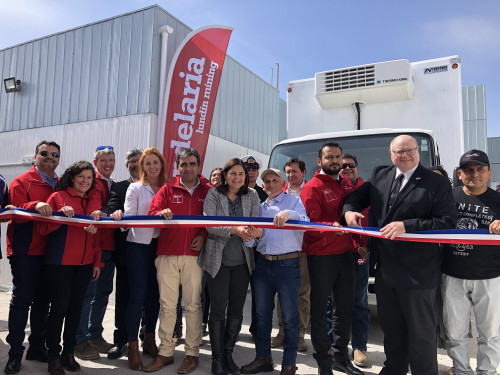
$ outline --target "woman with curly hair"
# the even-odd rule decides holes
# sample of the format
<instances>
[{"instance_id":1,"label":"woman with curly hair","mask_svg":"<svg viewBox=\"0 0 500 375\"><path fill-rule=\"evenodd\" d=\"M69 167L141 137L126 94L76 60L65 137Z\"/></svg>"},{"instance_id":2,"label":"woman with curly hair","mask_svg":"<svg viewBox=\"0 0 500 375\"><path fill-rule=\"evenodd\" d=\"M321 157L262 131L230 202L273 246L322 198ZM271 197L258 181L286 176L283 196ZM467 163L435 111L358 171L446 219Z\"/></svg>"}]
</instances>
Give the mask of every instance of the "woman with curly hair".
<instances>
[{"instance_id":1,"label":"woman with curly hair","mask_svg":"<svg viewBox=\"0 0 500 375\"><path fill-rule=\"evenodd\" d=\"M201 252L198 262L205 272L205 276L208 286L211 302L209 321L209 330L212 353L212 374L218 375L239 373L239 367L233 362L232 353L242 324L243 310L251 273L255 266L252 248L244 245L243 241L250 241L257 237L262 236L262 231L251 226L242 225L233 227L207 227L208 235L206 246ZM226 163L221 173L220 180L207 194L204 204L204 215L217 216L259 217L260 213L260 201L256 191L248 187L249 179L244 162L237 158L233 158Z\"/></svg>"},{"instance_id":2,"label":"woman with curly hair","mask_svg":"<svg viewBox=\"0 0 500 375\"><path fill-rule=\"evenodd\" d=\"M75 226L64 224L38 222L38 231L48 236L45 254L46 275L51 305L48 321L47 334L47 342L49 362L48 369L51 375L60 375L65 373L64 368L70 371L78 371L81 367L76 361L73 354L76 341L76 336L80 319L82 303L88 284L99 277L101 251L97 234L97 228L91 224L86 227ZM91 163L84 161L74 163L67 168L56 187L56 191L50 195L47 201L54 211L60 212L68 217L72 217L76 214L87 215L100 208L101 203L98 194L91 194L95 184L95 170ZM59 345L64 322L63 348Z\"/></svg>"}]
</instances>

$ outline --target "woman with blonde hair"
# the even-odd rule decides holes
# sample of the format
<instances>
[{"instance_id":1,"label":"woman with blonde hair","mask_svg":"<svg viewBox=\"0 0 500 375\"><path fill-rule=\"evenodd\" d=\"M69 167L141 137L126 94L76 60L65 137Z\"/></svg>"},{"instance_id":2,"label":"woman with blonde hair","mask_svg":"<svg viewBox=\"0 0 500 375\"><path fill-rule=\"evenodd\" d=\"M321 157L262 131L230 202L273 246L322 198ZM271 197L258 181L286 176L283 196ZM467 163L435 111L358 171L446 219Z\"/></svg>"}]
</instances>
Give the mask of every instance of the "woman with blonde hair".
<instances>
[{"instance_id":1,"label":"woman with blonde hair","mask_svg":"<svg viewBox=\"0 0 500 375\"><path fill-rule=\"evenodd\" d=\"M139 353L138 340L138 335L143 305L145 312L145 336L143 344L143 354L150 354L154 359L158 354L155 337L155 330L159 312L159 295L155 263L159 232L159 228L130 228L127 238L127 268L129 284L129 298L126 313L126 323L128 339L128 361L130 369L140 371L143 367L142 360ZM164 158L158 149L152 147L144 150L139 162L139 180L129 185L126 195L124 206L125 210L124 215L130 216L139 215L147 215L153 197L166 182ZM117 211L111 215L116 220L120 220L123 212Z\"/></svg>"}]
</instances>

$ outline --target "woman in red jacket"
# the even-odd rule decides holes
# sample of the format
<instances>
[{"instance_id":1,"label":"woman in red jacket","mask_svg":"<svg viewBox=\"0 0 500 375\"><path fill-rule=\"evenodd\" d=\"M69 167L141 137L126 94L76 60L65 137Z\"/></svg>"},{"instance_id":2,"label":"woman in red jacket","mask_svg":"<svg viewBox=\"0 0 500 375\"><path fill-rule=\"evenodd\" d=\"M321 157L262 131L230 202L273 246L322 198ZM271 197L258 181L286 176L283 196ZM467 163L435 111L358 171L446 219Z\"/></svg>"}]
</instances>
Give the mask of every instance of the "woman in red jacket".
<instances>
[{"instance_id":1,"label":"woman in red jacket","mask_svg":"<svg viewBox=\"0 0 500 375\"><path fill-rule=\"evenodd\" d=\"M73 356L83 297L91 279L97 279L100 273L100 250L96 226L90 225L84 228L70 225L39 222L38 229L43 234L48 235L48 239L45 253L46 277L50 297L51 307L48 320L47 342L49 362L48 368L51 375L61 375L65 373L63 367L69 371L77 371L81 368ZM98 194L92 194L92 190L95 185L95 170L90 162L80 161L69 166L56 186L57 191L50 195L47 201L54 211L58 211L71 218L75 214L90 215L94 211L101 208L101 203ZM64 347L61 354L60 341L64 321Z\"/></svg>"}]
</instances>

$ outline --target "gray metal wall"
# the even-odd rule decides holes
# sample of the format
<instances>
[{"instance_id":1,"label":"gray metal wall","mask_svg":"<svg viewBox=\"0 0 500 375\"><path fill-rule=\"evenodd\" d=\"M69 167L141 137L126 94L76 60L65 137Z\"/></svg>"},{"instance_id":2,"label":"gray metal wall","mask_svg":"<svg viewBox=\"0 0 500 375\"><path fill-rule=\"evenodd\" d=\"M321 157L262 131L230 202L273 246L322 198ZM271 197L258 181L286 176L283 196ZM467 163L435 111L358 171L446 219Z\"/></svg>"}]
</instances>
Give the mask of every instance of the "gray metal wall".
<instances>
[{"instance_id":1,"label":"gray metal wall","mask_svg":"<svg viewBox=\"0 0 500 375\"><path fill-rule=\"evenodd\" d=\"M147 8L35 40L0 51L0 70L2 80L14 76L23 81L23 91L7 94L2 90L0 94L0 132L77 123L151 112L157 114L160 70L161 38L158 28L167 24L175 30L169 37L167 57L169 64L177 47L191 30L181 22L158 6L152 6ZM280 99L278 91L228 55L225 64L212 125L211 133L225 139L268 154L273 144L277 142L281 128L287 127L280 110L284 102Z\"/></svg>"},{"instance_id":2,"label":"gray metal wall","mask_svg":"<svg viewBox=\"0 0 500 375\"><path fill-rule=\"evenodd\" d=\"M462 88L463 115L464 129L464 150L478 149L488 152L487 135L486 108L486 102L485 85L480 85L466 86Z\"/></svg>"},{"instance_id":3,"label":"gray metal wall","mask_svg":"<svg viewBox=\"0 0 500 375\"><path fill-rule=\"evenodd\" d=\"M490 187L496 188L496 184L500 184L500 137L489 137L488 140L488 154L492 170L492 175Z\"/></svg>"}]
</instances>

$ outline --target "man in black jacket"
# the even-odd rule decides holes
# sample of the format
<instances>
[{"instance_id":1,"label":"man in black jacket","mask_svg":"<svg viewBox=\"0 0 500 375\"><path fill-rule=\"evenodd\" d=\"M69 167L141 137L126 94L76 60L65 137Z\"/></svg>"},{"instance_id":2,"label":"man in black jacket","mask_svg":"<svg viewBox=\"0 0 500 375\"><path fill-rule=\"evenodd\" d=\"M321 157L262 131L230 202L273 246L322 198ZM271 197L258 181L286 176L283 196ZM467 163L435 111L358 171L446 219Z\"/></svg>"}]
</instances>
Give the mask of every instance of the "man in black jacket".
<instances>
[{"instance_id":1,"label":"man in black jacket","mask_svg":"<svg viewBox=\"0 0 500 375\"><path fill-rule=\"evenodd\" d=\"M436 319L435 309L436 293L440 278L441 249L438 243L426 243L394 241L397 236L407 232L455 228L457 213L453 200L449 180L425 168L420 163L417 140L408 135L400 135L392 140L389 150L393 166L376 167L370 180L348 196L343 210L348 226L357 226L362 216L360 212L371 204L371 214L373 226L381 228L381 233L386 239L374 239L372 245L378 249L379 257L377 262L376 283L377 306L381 327L384 333L384 350L387 357L380 375L401 375L407 373L409 364L413 375L437 374Z\"/></svg>"}]
</instances>

